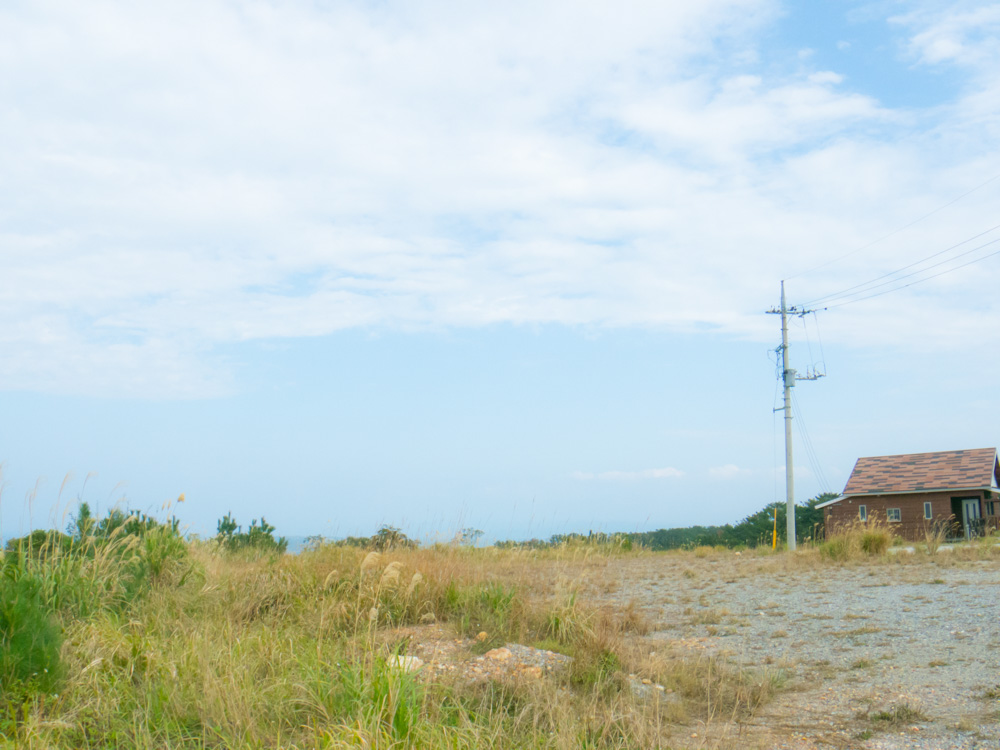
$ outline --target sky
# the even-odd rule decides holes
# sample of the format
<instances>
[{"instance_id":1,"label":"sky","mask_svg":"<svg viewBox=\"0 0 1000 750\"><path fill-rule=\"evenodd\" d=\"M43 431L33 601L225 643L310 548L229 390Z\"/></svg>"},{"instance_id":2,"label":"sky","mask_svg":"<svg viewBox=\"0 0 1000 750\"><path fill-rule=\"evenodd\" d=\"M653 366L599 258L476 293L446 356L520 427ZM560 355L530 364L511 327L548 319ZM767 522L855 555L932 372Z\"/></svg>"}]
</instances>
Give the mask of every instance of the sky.
<instances>
[{"instance_id":1,"label":"sky","mask_svg":"<svg viewBox=\"0 0 1000 750\"><path fill-rule=\"evenodd\" d=\"M0 535L65 524L81 499L103 512L116 505L179 517L189 532L209 536L227 511L243 525L263 515L282 535L367 535L388 523L419 539L449 539L459 528L481 528L485 539L544 537L569 531L630 531L735 521L784 496L783 438L774 348L780 343L779 284L784 279L790 305L818 311L790 321L792 367L827 375L794 387L796 500L842 489L858 456L996 446L1000 254L1000 131L1000 3L935 0L869 1L703 0L699 3L550 1L492 3L184 0L142 3L11 0L0 9Z\"/></svg>"}]
</instances>

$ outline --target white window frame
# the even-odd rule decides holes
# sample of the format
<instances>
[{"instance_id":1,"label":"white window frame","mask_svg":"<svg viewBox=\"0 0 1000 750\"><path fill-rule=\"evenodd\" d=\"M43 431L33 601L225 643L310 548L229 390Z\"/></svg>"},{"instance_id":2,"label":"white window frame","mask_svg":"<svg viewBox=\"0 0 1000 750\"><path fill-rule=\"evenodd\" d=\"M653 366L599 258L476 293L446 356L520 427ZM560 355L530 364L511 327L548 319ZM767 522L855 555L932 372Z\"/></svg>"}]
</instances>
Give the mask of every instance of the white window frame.
<instances>
[{"instance_id":1,"label":"white window frame","mask_svg":"<svg viewBox=\"0 0 1000 750\"><path fill-rule=\"evenodd\" d=\"M887 508L886 512L887 514L887 521L891 523L897 523L901 522L901 508Z\"/></svg>"},{"instance_id":2,"label":"white window frame","mask_svg":"<svg viewBox=\"0 0 1000 750\"><path fill-rule=\"evenodd\" d=\"M923 503L924 513L924 520L930 520L933 518L932 505L931 501L926 501Z\"/></svg>"},{"instance_id":3,"label":"white window frame","mask_svg":"<svg viewBox=\"0 0 1000 750\"><path fill-rule=\"evenodd\" d=\"M861 522L865 522L868 520L867 513L867 509L866 505L862 504L858 506L859 519Z\"/></svg>"}]
</instances>

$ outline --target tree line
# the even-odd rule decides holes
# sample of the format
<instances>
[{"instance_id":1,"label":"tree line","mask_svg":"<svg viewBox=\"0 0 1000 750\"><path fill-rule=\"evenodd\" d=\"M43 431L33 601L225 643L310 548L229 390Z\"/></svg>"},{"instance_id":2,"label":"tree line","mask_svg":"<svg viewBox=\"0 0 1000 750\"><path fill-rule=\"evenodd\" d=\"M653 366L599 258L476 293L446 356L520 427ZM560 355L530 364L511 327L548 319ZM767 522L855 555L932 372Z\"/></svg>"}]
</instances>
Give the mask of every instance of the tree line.
<instances>
[{"instance_id":1,"label":"tree line","mask_svg":"<svg viewBox=\"0 0 1000 750\"><path fill-rule=\"evenodd\" d=\"M734 524L669 528L645 532L625 532L613 533L595 532L552 535L548 540L533 539L526 541L500 541L495 545L502 548L540 548L570 544L601 544L627 550L637 545L653 550L666 550L707 546L723 546L732 548L766 546L771 544L777 513L777 537L780 545L786 542L786 505L782 502L774 502ZM822 493L795 507L796 541L800 543L823 538L823 512L817 505L838 496L834 493Z\"/></svg>"}]
</instances>

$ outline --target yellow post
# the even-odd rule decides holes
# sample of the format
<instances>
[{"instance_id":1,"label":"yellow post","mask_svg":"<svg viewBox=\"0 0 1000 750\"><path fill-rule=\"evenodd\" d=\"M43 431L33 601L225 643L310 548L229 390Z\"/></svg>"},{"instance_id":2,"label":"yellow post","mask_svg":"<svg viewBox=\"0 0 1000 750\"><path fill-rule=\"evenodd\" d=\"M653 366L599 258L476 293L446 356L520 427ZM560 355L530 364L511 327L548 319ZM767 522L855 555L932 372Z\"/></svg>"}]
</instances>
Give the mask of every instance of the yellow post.
<instances>
[{"instance_id":1,"label":"yellow post","mask_svg":"<svg viewBox=\"0 0 1000 750\"><path fill-rule=\"evenodd\" d=\"M776 530L777 526L777 510L775 507L774 512L774 525L772 539L772 550L776 550L777 542L777 534Z\"/></svg>"}]
</instances>

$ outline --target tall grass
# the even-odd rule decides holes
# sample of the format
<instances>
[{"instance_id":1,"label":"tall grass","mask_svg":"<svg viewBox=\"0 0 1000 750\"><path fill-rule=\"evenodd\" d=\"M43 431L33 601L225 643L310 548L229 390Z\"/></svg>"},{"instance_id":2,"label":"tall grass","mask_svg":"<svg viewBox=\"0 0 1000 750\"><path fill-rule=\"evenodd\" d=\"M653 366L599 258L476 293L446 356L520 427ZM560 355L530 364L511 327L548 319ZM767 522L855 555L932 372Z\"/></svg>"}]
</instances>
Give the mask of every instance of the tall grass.
<instances>
[{"instance_id":1,"label":"tall grass","mask_svg":"<svg viewBox=\"0 0 1000 750\"><path fill-rule=\"evenodd\" d=\"M891 545L893 536L886 524L877 520L870 520L865 522L859 521L840 525L831 533L827 534L826 540L818 546L821 556L839 562L855 559L884 556Z\"/></svg>"},{"instance_id":2,"label":"tall grass","mask_svg":"<svg viewBox=\"0 0 1000 750\"><path fill-rule=\"evenodd\" d=\"M123 613L152 586L169 580L188 551L174 524L162 524L147 517L114 511L102 524L78 526L79 533L73 537L53 531L37 531L8 543L0 562L0 716L8 715L7 722L0 720L0 732L9 729L10 720L17 723L3 707L57 693L66 670L61 658L64 632L72 629L72 625L103 612Z\"/></svg>"},{"instance_id":3,"label":"tall grass","mask_svg":"<svg viewBox=\"0 0 1000 750\"><path fill-rule=\"evenodd\" d=\"M180 558L160 548L147 551L144 540L115 539L118 550L24 556L20 580L51 580L50 595L38 584L43 608L63 632L61 684L42 699L41 685L17 713L8 712L0 730L23 747L169 747L173 748L294 747L615 748L668 746L672 735L686 736L686 722L728 721L754 713L778 683L718 659L652 658L635 640L650 627L636 608L596 609L585 605L574 587L558 584L558 570L579 553L455 548L391 549L376 555L361 549L322 545L298 556L251 557L227 553L215 543L187 543ZM575 657L570 670L547 679L480 681L444 676L434 680L393 667L395 655L405 650L407 642L393 635L399 626L411 627L429 619L461 636L487 632L486 648L508 642L545 642ZM665 684L674 700L661 701L634 693L629 673ZM88 606L64 590L79 585L97 597Z\"/></svg>"}]
</instances>

